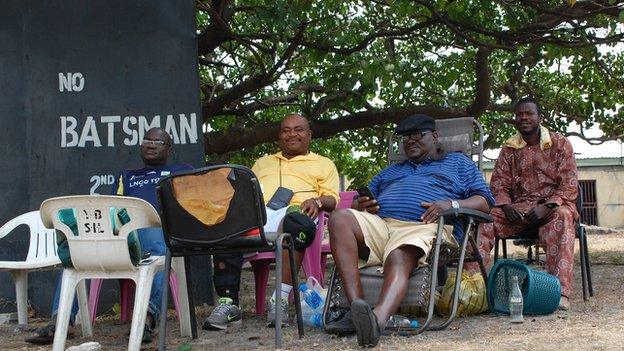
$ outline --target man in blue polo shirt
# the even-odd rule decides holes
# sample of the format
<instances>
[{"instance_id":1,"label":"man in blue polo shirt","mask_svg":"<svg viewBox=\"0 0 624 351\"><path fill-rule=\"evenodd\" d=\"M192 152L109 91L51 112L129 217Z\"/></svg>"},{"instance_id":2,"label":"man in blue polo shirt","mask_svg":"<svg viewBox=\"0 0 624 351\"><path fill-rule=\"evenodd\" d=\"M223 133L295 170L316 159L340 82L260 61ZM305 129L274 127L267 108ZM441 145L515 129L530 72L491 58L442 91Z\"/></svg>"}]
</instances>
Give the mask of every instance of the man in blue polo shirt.
<instances>
[{"instance_id":1,"label":"man in blue polo shirt","mask_svg":"<svg viewBox=\"0 0 624 351\"><path fill-rule=\"evenodd\" d=\"M488 212L494 200L481 174L470 159L460 153L446 154L438 142L434 118L419 114L407 118L397 126L396 133L403 137L403 147L408 160L387 167L374 177L368 185L374 198L359 196L351 209L334 210L329 219L330 239L333 257L344 286L345 293L351 304L351 309L342 319L327 325L327 332L341 334L351 334L356 332L359 346L375 346L391 314L396 311L407 290L409 276L415 267L424 266L435 236L439 213L451 207L463 207ZM384 268L384 281L379 299L373 309L363 298L363 291L358 268L380 265ZM460 224L452 221L444 227L445 236L450 240L462 238L464 234Z\"/></svg>"}]
</instances>

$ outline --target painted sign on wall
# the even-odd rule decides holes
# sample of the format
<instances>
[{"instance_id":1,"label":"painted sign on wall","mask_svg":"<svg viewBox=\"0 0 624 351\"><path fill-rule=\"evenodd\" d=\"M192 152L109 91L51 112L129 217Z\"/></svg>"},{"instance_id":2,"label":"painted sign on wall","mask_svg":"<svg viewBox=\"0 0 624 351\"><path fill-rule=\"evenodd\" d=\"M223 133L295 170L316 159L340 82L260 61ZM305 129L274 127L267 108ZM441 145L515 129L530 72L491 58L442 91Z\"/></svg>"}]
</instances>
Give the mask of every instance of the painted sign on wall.
<instances>
[{"instance_id":1,"label":"painted sign on wall","mask_svg":"<svg viewBox=\"0 0 624 351\"><path fill-rule=\"evenodd\" d=\"M203 166L203 144L201 124L194 1L190 0L86 1L57 0L50 2L30 0L11 0L0 3L0 104L0 175L0 224L19 214L37 209L43 200L50 197L77 194L110 194L114 178L123 168L138 168L142 166L139 145L146 131L152 127L161 127L171 134L174 145L170 163L182 162L197 166ZM48 274L30 278L30 294L44 312L49 304L51 291L50 284L57 279ZM0 260L24 258L27 247L16 233L0 243ZM7 290L3 297L11 294L10 276L1 275L0 281Z\"/></svg>"}]
</instances>

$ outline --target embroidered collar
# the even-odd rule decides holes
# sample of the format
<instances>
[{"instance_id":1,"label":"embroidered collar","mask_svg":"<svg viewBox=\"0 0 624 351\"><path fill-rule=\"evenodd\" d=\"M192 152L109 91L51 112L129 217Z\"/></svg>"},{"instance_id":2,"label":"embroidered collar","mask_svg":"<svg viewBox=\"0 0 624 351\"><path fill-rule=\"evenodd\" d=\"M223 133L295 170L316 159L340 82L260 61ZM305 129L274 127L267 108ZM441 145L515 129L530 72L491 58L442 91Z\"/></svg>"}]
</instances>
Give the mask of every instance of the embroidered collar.
<instances>
[{"instance_id":1,"label":"embroidered collar","mask_svg":"<svg viewBox=\"0 0 624 351\"><path fill-rule=\"evenodd\" d=\"M510 138L502 145L516 149L521 149L528 145L527 144L522 137L520 133L516 133L515 135ZM541 150L549 149L552 145L552 142L550 136L549 130L545 127L540 125L540 146Z\"/></svg>"}]
</instances>

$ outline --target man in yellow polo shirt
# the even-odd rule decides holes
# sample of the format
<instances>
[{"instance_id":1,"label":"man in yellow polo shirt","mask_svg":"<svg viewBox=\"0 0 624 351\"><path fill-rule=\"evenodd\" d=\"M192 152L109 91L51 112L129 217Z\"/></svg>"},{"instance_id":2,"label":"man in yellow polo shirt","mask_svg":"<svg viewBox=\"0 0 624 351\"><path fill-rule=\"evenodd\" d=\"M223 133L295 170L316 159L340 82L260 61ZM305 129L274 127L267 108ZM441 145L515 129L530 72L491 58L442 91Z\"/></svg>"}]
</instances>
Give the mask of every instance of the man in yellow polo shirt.
<instances>
[{"instance_id":1,"label":"man in yellow polo shirt","mask_svg":"<svg viewBox=\"0 0 624 351\"><path fill-rule=\"evenodd\" d=\"M276 231L280 225L287 223L312 228L304 243L295 243L295 260L298 270L301 265L304 251L314 240L314 221L321 210L329 212L335 208L339 197L338 193L339 183L337 170L333 162L327 158L309 151L309 146L312 135L308 120L303 116L294 114L286 117L280 125L279 138L280 152L257 159L252 169L260 181L267 209L267 223L265 230ZM240 281L240 267L242 263L242 257L237 255L214 256L215 275L214 280L216 290L220 297L218 305L204 323L203 329L225 329L227 324L240 319L240 310L237 306ZM288 320L287 311L288 296L292 288L290 265L283 264L282 286L278 287L283 314L281 319L285 324ZM274 326L275 316L276 293L271 297L268 315L268 326ZM278 189L281 200L281 207L272 202ZM300 214L285 214L300 207ZM283 262L288 262L288 254L285 250Z\"/></svg>"}]
</instances>

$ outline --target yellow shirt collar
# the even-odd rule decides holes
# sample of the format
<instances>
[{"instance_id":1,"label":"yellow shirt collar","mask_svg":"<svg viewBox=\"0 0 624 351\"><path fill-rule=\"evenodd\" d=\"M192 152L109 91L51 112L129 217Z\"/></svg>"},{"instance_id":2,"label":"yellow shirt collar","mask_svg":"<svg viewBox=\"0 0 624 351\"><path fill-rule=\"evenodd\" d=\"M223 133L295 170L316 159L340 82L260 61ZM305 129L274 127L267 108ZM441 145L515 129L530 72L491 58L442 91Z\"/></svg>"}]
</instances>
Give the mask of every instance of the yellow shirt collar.
<instances>
[{"instance_id":1,"label":"yellow shirt collar","mask_svg":"<svg viewBox=\"0 0 624 351\"><path fill-rule=\"evenodd\" d=\"M507 140L503 145L509 147L516 149L521 149L528 145L527 144L522 137L520 133L516 133L516 134ZM544 150L552 146L552 142L550 136L549 130L545 127L540 125L540 149Z\"/></svg>"},{"instance_id":2,"label":"yellow shirt collar","mask_svg":"<svg viewBox=\"0 0 624 351\"><path fill-rule=\"evenodd\" d=\"M316 160L318 157L318 155L310 151L308 154L304 155L300 155L296 156L291 159L287 159L287 158L283 156L282 151L275 153L273 156L280 159L287 161L312 160Z\"/></svg>"}]
</instances>

